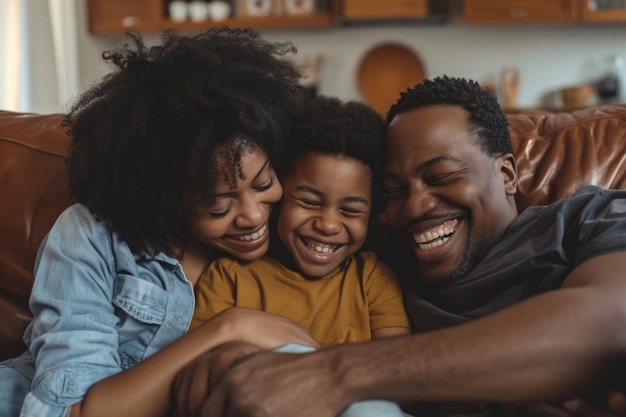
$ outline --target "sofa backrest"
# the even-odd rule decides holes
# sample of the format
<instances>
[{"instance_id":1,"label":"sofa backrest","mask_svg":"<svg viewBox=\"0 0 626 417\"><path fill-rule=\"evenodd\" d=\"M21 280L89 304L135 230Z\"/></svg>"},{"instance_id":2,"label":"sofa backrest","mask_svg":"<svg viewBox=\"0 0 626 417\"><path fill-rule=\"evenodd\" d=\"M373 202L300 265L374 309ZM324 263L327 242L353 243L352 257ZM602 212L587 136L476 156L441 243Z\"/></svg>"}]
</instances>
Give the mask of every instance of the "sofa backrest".
<instances>
[{"instance_id":1,"label":"sofa backrest","mask_svg":"<svg viewBox=\"0 0 626 417\"><path fill-rule=\"evenodd\" d=\"M530 111L507 115L509 121L514 151L518 164L519 183L518 187L517 206L520 211L531 205L544 205L572 195L581 185L592 184L607 188L626 189L626 104L619 105L603 105L562 113L553 113L545 111Z\"/></svg>"}]
</instances>

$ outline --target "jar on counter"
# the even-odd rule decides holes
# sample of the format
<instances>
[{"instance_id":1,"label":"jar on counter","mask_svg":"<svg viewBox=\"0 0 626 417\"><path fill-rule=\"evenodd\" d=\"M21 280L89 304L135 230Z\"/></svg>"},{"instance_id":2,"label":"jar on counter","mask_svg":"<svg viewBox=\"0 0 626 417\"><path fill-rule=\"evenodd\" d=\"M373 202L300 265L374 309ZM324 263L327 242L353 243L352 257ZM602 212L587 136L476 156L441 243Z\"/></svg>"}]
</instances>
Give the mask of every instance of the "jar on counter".
<instances>
[{"instance_id":1,"label":"jar on counter","mask_svg":"<svg viewBox=\"0 0 626 417\"><path fill-rule=\"evenodd\" d=\"M620 98L621 83L621 79L623 64L623 58L618 55L611 55L605 60L603 73L602 74L597 82L596 89L598 97L602 101L611 101Z\"/></svg>"}]
</instances>

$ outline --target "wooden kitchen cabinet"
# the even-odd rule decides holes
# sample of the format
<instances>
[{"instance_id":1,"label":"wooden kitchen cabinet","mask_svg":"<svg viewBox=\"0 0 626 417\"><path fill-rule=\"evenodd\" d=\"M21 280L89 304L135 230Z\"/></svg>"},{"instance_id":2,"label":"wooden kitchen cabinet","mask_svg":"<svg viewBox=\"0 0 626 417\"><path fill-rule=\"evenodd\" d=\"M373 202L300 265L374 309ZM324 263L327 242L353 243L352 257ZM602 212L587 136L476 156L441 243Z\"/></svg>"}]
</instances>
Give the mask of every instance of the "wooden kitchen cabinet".
<instances>
[{"instance_id":1,"label":"wooden kitchen cabinet","mask_svg":"<svg viewBox=\"0 0 626 417\"><path fill-rule=\"evenodd\" d=\"M464 0L464 9L462 21L468 23L549 23L576 22L578 19L578 13L577 0Z\"/></svg>"},{"instance_id":2,"label":"wooden kitchen cabinet","mask_svg":"<svg viewBox=\"0 0 626 417\"><path fill-rule=\"evenodd\" d=\"M581 20L584 22L626 22L626 0L580 0Z\"/></svg>"},{"instance_id":3,"label":"wooden kitchen cabinet","mask_svg":"<svg viewBox=\"0 0 626 417\"><path fill-rule=\"evenodd\" d=\"M426 16L428 12L427 0L387 0L383 1L377 0L343 0L342 17L348 19L369 19L392 18L417 18Z\"/></svg>"},{"instance_id":4,"label":"wooden kitchen cabinet","mask_svg":"<svg viewBox=\"0 0 626 417\"><path fill-rule=\"evenodd\" d=\"M169 0L88 0L89 29L92 33L101 34L120 34L127 30L135 30L143 32L156 32L168 28L172 28L182 31L198 31L213 25L225 25L233 27L247 27L259 29L302 28L316 28L331 27L337 24L339 9L339 0L317 0L328 2L327 11L306 16L276 16L239 18L235 17L217 22L208 20L200 22L184 21L180 22L169 19L168 12Z\"/></svg>"},{"instance_id":5,"label":"wooden kitchen cabinet","mask_svg":"<svg viewBox=\"0 0 626 417\"><path fill-rule=\"evenodd\" d=\"M161 1L149 0L136 0L132 1L122 0L89 0L88 4L89 26L90 31L96 33L120 33L128 29L132 29L146 31L152 31L159 30L162 24L164 7Z\"/></svg>"}]
</instances>

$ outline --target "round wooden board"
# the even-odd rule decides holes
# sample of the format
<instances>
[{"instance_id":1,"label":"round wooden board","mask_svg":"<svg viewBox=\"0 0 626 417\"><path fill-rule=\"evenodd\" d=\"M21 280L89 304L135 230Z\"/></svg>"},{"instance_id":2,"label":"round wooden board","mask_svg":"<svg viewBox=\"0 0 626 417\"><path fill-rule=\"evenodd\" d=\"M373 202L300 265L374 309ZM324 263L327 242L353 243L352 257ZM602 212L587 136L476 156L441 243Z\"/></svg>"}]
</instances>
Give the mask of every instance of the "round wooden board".
<instances>
[{"instance_id":1,"label":"round wooden board","mask_svg":"<svg viewBox=\"0 0 626 417\"><path fill-rule=\"evenodd\" d=\"M385 116L390 107L397 101L400 93L424 80L425 76L424 66L420 58L414 51L399 43L384 43L373 48L366 53L359 64L358 73L358 86L363 99L380 114Z\"/></svg>"}]
</instances>

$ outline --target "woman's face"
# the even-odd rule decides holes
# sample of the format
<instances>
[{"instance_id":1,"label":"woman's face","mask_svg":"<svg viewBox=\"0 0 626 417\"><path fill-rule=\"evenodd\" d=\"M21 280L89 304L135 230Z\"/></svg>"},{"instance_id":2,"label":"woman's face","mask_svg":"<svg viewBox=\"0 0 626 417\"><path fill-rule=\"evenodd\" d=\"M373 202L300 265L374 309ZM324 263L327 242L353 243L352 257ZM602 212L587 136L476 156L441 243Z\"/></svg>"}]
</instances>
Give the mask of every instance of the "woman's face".
<instances>
[{"instance_id":1,"label":"woman's face","mask_svg":"<svg viewBox=\"0 0 626 417\"><path fill-rule=\"evenodd\" d=\"M264 255L269 247L269 238L268 221L272 208L282 197L282 188L268 157L260 148L256 147L245 152L241 160L241 167L244 178L238 178L235 187L231 186L221 177L215 191L215 203L209 203L200 200L197 193L192 191L186 194L184 200L189 230L194 237L204 244L246 261L256 259Z\"/></svg>"}]
</instances>

